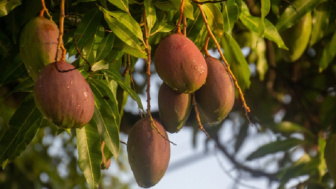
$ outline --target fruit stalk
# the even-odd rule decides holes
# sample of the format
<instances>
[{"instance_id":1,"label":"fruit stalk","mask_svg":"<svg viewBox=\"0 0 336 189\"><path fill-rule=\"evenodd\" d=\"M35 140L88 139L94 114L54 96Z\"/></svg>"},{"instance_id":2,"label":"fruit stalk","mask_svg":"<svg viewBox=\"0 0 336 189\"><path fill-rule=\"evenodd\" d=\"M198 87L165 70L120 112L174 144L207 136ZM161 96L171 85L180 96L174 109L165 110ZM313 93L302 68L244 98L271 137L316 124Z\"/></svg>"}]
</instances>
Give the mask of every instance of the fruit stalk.
<instances>
[{"instance_id":1,"label":"fruit stalk","mask_svg":"<svg viewBox=\"0 0 336 189\"><path fill-rule=\"evenodd\" d=\"M45 0L41 0L42 7L42 11L41 9L39 16L42 17L44 17L44 12L46 12L49 18L52 19L52 17L49 13L48 9L47 9L45 4Z\"/></svg>"},{"instance_id":2,"label":"fruit stalk","mask_svg":"<svg viewBox=\"0 0 336 189\"><path fill-rule=\"evenodd\" d=\"M182 0L182 2L180 8L180 16L176 26L177 26L177 33L181 34L181 30L180 26L182 21L183 16L183 12L185 1L186 0Z\"/></svg>"},{"instance_id":3,"label":"fruit stalk","mask_svg":"<svg viewBox=\"0 0 336 189\"><path fill-rule=\"evenodd\" d=\"M209 52L208 51L208 44L210 39L210 35L208 34L206 39L205 44L203 48L203 50L206 56L210 56Z\"/></svg>"},{"instance_id":4,"label":"fruit stalk","mask_svg":"<svg viewBox=\"0 0 336 189\"><path fill-rule=\"evenodd\" d=\"M182 33L185 37L186 36L187 28L187 23L186 18L187 17L183 16L183 28Z\"/></svg>"},{"instance_id":5,"label":"fruit stalk","mask_svg":"<svg viewBox=\"0 0 336 189\"><path fill-rule=\"evenodd\" d=\"M208 32L211 37L216 45L218 52L219 52L222 59L226 65L227 70L231 76L237 89L238 89L239 94L241 98L247 119L249 120L248 113L250 112L250 108L248 106L246 102L242 91L240 87L239 86L238 82L231 70L230 67L230 66L227 62L221 50L221 48L219 44L211 30L206 18L205 14L201 5L202 4L197 3L197 5L199 8L206 26Z\"/></svg>"},{"instance_id":6,"label":"fruit stalk","mask_svg":"<svg viewBox=\"0 0 336 189\"><path fill-rule=\"evenodd\" d=\"M150 46L148 41L149 37L149 34L147 26L146 15L145 10L143 14L143 19L145 23L144 26L144 30L145 44L145 48L147 55L146 64L147 70L146 68L147 82L147 86L146 90L147 96L147 113L151 118L150 109L151 108L150 101L151 100L150 93L150 79L151 73L150 69L151 65L151 53Z\"/></svg>"},{"instance_id":7,"label":"fruit stalk","mask_svg":"<svg viewBox=\"0 0 336 189\"><path fill-rule=\"evenodd\" d=\"M64 26L64 22L65 14L64 8L65 0L61 0L60 9L59 27L59 38L58 49L62 48L62 56L61 60L63 60L64 62L66 55L66 50L63 43ZM57 56L56 59L57 61Z\"/></svg>"},{"instance_id":8,"label":"fruit stalk","mask_svg":"<svg viewBox=\"0 0 336 189\"><path fill-rule=\"evenodd\" d=\"M192 102L195 112L197 121L199 125L198 129L202 130L206 135L209 139L211 139L210 135L208 133L205 129L201 121L199 113L197 106L197 103L195 97L195 93L193 93L192 96Z\"/></svg>"}]
</instances>

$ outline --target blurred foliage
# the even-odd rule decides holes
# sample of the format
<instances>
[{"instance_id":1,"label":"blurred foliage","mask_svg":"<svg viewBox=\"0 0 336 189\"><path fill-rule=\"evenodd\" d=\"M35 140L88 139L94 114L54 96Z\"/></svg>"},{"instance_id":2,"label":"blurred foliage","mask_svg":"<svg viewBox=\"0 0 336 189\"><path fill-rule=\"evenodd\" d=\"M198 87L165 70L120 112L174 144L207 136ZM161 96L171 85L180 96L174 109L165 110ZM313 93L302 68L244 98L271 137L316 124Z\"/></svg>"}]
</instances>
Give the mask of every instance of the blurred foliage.
<instances>
[{"instance_id":1,"label":"blurred foliage","mask_svg":"<svg viewBox=\"0 0 336 189\"><path fill-rule=\"evenodd\" d=\"M146 78L145 69L137 69L136 64L147 57L144 27L145 20L148 31L148 42L153 55L160 40L169 34L175 32L177 21L180 15L181 0L67 0L65 7L64 43L70 57L76 57L74 63L87 79L95 95L95 114L89 125L81 130L59 130L42 117L35 105L31 93L35 84L29 77L19 54L19 39L21 30L27 22L38 15L41 9L41 2L34 0L2 0L0 4L0 55L0 163L0 188L128 188L130 183L125 183L118 177L113 176L102 170L108 160L112 158L114 169L124 172L131 171L124 168L128 158L120 146L119 136L121 132L128 133L133 124L139 119L144 110L141 100L146 84L135 78ZM233 166L247 178L263 177L278 184L279 188L333 188L336 184L329 175L327 165L324 158L324 151L328 137L335 133L336 89L336 2L332 0L295 0L291 2L283 0L229 0L218 2L199 0L211 30L215 35L244 94L251 111L248 115L251 121L249 124L238 95L232 113L221 123L215 126L206 125L207 130L214 140L207 140L206 143L216 143L220 152L230 160ZM184 10L187 25L186 34L199 48L203 48L207 35L207 29L196 1L186 0ZM235 158L252 139L263 135L270 136L270 140L259 146L248 147L251 153L245 157ZM59 24L60 0L46 0L46 4L53 21ZM231 125L233 134L229 144L221 143L219 132L223 125ZM267 165L257 168L247 166L251 163L267 159L271 157L270 163L276 166L276 171L268 171ZM138 109L137 114L123 110L128 97L133 98ZM292 34L299 33L307 35L306 31L310 31L306 42L293 45ZM294 27L305 14L311 14L312 20L304 27ZM186 125L194 127L194 134L198 132L194 114L192 113ZM283 54L288 51L299 54L297 59L288 61ZM303 181L293 186L288 186L289 181L306 175ZM215 44L211 39L208 48L212 54L218 55ZM88 66L77 50L76 46L91 65L93 72L88 72ZM298 28L302 31L288 32L294 28ZM102 141L106 146L101 147Z\"/></svg>"}]
</instances>

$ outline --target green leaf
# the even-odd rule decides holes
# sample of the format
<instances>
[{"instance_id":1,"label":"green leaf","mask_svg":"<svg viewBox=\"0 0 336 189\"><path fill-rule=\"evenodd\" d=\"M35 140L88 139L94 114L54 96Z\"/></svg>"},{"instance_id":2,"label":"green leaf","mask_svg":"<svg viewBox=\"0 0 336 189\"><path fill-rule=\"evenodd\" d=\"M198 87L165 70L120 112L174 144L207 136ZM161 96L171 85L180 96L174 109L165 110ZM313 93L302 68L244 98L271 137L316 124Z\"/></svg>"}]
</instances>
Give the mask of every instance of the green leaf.
<instances>
[{"instance_id":1,"label":"green leaf","mask_svg":"<svg viewBox=\"0 0 336 189\"><path fill-rule=\"evenodd\" d=\"M113 70L102 70L109 78L117 82L119 86L123 88L124 90L128 92L132 99L134 99L137 103L140 109L141 108L144 112L144 110L140 97L133 91L129 85L126 85L121 76L117 71Z\"/></svg>"},{"instance_id":2,"label":"green leaf","mask_svg":"<svg viewBox=\"0 0 336 189\"><path fill-rule=\"evenodd\" d=\"M318 172L319 161L317 158L312 160L308 158L305 159L308 159L302 162L300 161L302 160L296 161L294 165L289 166L288 168L282 169L278 175L279 180L281 180L281 185L278 187L280 188L284 188L284 185L290 180L296 178L300 176L307 175L316 175L314 174ZM304 155L307 156L309 155Z\"/></svg>"},{"instance_id":3,"label":"green leaf","mask_svg":"<svg viewBox=\"0 0 336 189\"><path fill-rule=\"evenodd\" d=\"M185 0L185 1L184 7L183 14L186 18L192 19L190 20L194 20L194 15L193 17L194 9L194 8L192 4L191 5L191 1Z\"/></svg>"},{"instance_id":4,"label":"green leaf","mask_svg":"<svg viewBox=\"0 0 336 189\"><path fill-rule=\"evenodd\" d=\"M277 30L277 29L270 21L265 18L264 20L265 28L264 32L264 36L268 39L275 42L279 48L288 49L285 44ZM244 25L252 31L258 33L259 31L260 18L251 16L246 5L244 5L242 11L243 11L241 15L240 14L240 19Z\"/></svg>"},{"instance_id":5,"label":"green leaf","mask_svg":"<svg viewBox=\"0 0 336 189\"><path fill-rule=\"evenodd\" d=\"M307 13L311 11L317 6L320 1L321 0L295 0L292 4L292 6L288 5L288 6L280 17L277 22L276 27L278 30L280 32L290 27L303 16ZM296 10L293 8L294 6L296 9ZM295 11L297 10L298 12Z\"/></svg>"},{"instance_id":6,"label":"green leaf","mask_svg":"<svg viewBox=\"0 0 336 189\"><path fill-rule=\"evenodd\" d=\"M101 11L98 10L100 9L94 8L86 13L79 24L74 34L74 40L76 40L77 46L80 50L88 41L92 41L100 25L101 18L102 16ZM78 52L76 51L75 44L70 47L69 52L70 55L74 55Z\"/></svg>"},{"instance_id":7,"label":"green leaf","mask_svg":"<svg viewBox=\"0 0 336 189\"><path fill-rule=\"evenodd\" d=\"M234 0L238 8L238 17L239 17L242 11L243 1L241 0Z\"/></svg>"},{"instance_id":8,"label":"green leaf","mask_svg":"<svg viewBox=\"0 0 336 189\"><path fill-rule=\"evenodd\" d=\"M101 7L101 10L105 13L112 17L117 21L119 25L121 25L125 28L126 28L131 32L139 39L143 41L143 34L140 26L138 22L130 15L126 13L119 11L109 11ZM111 29L113 32L112 28Z\"/></svg>"},{"instance_id":9,"label":"green leaf","mask_svg":"<svg viewBox=\"0 0 336 189\"><path fill-rule=\"evenodd\" d=\"M0 3L0 17L1 17L5 16L15 8L20 5L21 5L21 0L2 0Z\"/></svg>"},{"instance_id":10,"label":"green leaf","mask_svg":"<svg viewBox=\"0 0 336 189\"><path fill-rule=\"evenodd\" d=\"M316 9L314 11L312 17L313 15L312 21L313 19L312 26L312 30L310 39L309 44L309 46L312 46L321 39L323 38L324 34L327 29L329 25L330 16L331 10L330 2L322 2L322 3L318 5Z\"/></svg>"},{"instance_id":11,"label":"green leaf","mask_svg":"<svg viewBox=\"0 0 336 189\"><path fill-rule=\"evenodd\" d=\"M29 94L25 99L18 109L16 111L10 120L9 124L9 128L3 136L0 141L0 163L4 168L7 162L13 160L23 152L27 146L32 140L39 129L42 121L42 116L35 104L34 100L33 95Z\"/></svg>"},{"instance_id":12,"label":"green leaf","mask_svg":"<svg viewBox=\"0 0 336 189\"><path fill-rule=\"evenodd\" d=\"M156 13L155 8L152 2L152 0L145 0L144 2L146 17L147 25L149 33L150 33L150 32L154 25L156 21Z\"/></svg>"},{"instance_id":13,"label":"green leaf","mask_svg":"<svg viewBox=\"0 0 336 189\"><path fill-rule=\"evenodd\" d=\"M226 33L224 33L224 37L221 42L222 47L224 50L224 55L229 64L232 71L237 80L240 87L243 90L249 87L250 85L250 70L247 62L238 44L232 36Z\"/></svg>"},{"instance_id":14,"label":"green leaf","mask_svg":"<svg viewBox=\"0 0 336 189\"><path fill-rule=\"evenodd\" d=\"M335 123L336 123L336 117L334 116L334 112L336 112L336 97L331 95L330 95L326 97L325 98L319 107L319 119L324 128L326 128ZM332 127L332 132L336 131L336 127Z\"/></svg>"},{"instance_id":15,"label":"green leaf","mask_svg":"<svg viewBox=\"0 0 336 189\"><path fill-rule=\"evenodd\" d=\"M260 21L258 34L259 36L263 36L265 28L264 21L264 19L269 12L270 10L270 0L261 0L261 17Z\"/></svg>"},{"instance_id":16,"label":"green leaf","mask_svg":"<svg viewBox=\"0 0 336 189\"><path fill-rule=\"evenodd\" d=\"M92 66L92 70L93 72L104 69L108 69L109 67L108 61L107 63L105 60L101 60L97 62L95 62Z\"/></svg>"},{"instance_id":17,"label":"green leaf","mask_svg":"<svg viewBox=\"0 0 336 189\"><path fill-rule=\"evenodd\" d=\"M326 138L325 140L324 136L319 135L318 140L318 145L319 151L318 153L319 163L318 167L319 175L320 180L321 178L326 172L327 168L324 155L325 154Z\"/></svg>"},{"instance_id":18,"label":"green leaf","mask_svg":"<svg viewBox=\"0 0 336 189\"><path fill-rule=\"evenodd\" d=\"M122 10L128 13L129 13L129 9L128 0L108 0L108 2L109 2L117 7Z\"/></svg>"},{"instance_id":19,"label":"green leaf","mask_svg":"<svg viewBox=\"0 0 336 189\"><path fill-rule=\"evenodd\" d=\"M101 25L100 27L96 28L96 31L92 38L86 42L87 43L83 46L82 53L84 57L85 57L88 62L93 63L91 62L96 62L96 54L102 50L100 48L99 50L99 45L103 39L104 35L104 29ZM80 60L83 61L85 60Z\"/></svg>"},{"instance_id":20,"label":"green leaf","mask_svg":"<svg viewBox=\"0 0 336 189\"><path fill-rule=\"evenodd\" d=\"M336 54L336 50L335 52L336 46L336 32L335 32L332 37L330 41L328 42L323 50L322 55L319 61L319 68L320 72L324 70L324 69L328 67L329 63L333 60Z\"/></svg>"},{"instance_id":21,"label":"green leaf","mask_svg":"<svg viewBox=\"0 0 336 189\"><path fill-rule=\"evenodd\" d=\"M267 155L276 153L278 152L287 151L294 147L299 145L303 143L303 141L295 138L284 139L286 140L275 141L271 142L260 147L255 151L250 154L246 159L248 161L263 157Z\"/></svg>"},{"instance_id":22,"label":"green leaf","mask_svg":"<svg viewBox=\"0 0 336 189\"><path fill-rule=\"evenodd\" d=\"M131 55L132 56L139 58L141 58L146 59L147 57L147 53L143 52L145 51L139 51L141 50L128 46L130 45L124 44L122 50L124 52Z\"/></svg>"},{"instance_id":23,"label":"green leaf","mask_svg":"<svg viewBox=\"0 0 336 189\"><path fill-rule=\"evenodd\" d=\"M78 161L80 169L81 169L90 188L97 188L100 181L101 173L101 164L102 160L101 145L101 141L96 126L91 123L86 125L80 129L76 129L77 142L78 156Z\"/></svg>"},{"instance_id":24,"label":"green leaf","mask_svg":"<svg viewBox=\"0 0 336 189\"><path fill-rule=\"evenodd\" d=\"M260 39L256 42L257 44L255 49L258 59L257 57L256 67L259 74L259 78L262 82L264 79L264 77L267 72L268 68L268 64L266 56L266 44L264 39Z\"/></svg>"},{"instance_id":25,"label":"green leaf","mask_svg":"<svg viewBox=\"0 0 336 189\"><path fill-rule=\"evenodd\" d=\"M28 77L25 79L17 85L13 91L11 91L11 93L20 92L33 92L35 82L34 84L34 81L31 79L33 78Z\"/></svg>"},{"instance_id":26,"label":"green leaf","mask_svg":"<svg viewBox=\"0 0 336 189\"><path fill-rule=\"evenodd\" d=\"M119 151L119 122L120 124L119 112L116 98L108 86L107 83L101 80L90 78L88 81L94 94L95 98L95 110L93 120L94 125L97 125L99 135L101 135L110 151L112 152L113 156L117 159Z\"/></svg>"},{"instance_id":27,"label":"green leaf","mask_svg":"<svg viewBox=\"0 0 336 189\"><path fill-rule=\"evenodd\" d=\"M137 39L136 35L123 24L118 21L118 20L111 16L105 11L103 9L104 13L104 16L106 21L109 26L109 27L118 38L128 45L136 49L141 52L145 53L144 47L141 42Z\"/></svg>"},{"instance_id":28,"label":"green leaf","mask_svg":"<svg viewBox=\"0 0 336 189\"><path fill-rule=\"evenodd\" d=\"M266 17L270 10L271 6L270 0L261 0L261 8L260 12L261 10L261 14L262 20Z\"/></svg>"},{"instance_id":29,"label":"green leaf","mask_svg":"<svg viewBox=\"0 0 336 189\"><path fill-rule=\"evenodd\" d=\"M214 4L210 3L206 4L201 5L207 18L207 20L209 24L211 29L216 36L217 38L221 38L223 36L224 30L224 21L223 16L221 12L218 7Z\"/></svg>"},{"instance_id":30,"label":"green leaf","mask_svg":"<svg viewBox=\"0 0 336 189\"><path fill-rule=\"evenodd\" d=\"M295 133L299 133L303 132L307 135L311 137L315 136L314 135L309 129L307 129L300 125L296 123L287 121L284 121L277 124L276 124L274 128L271 128L275 131L276 131L280 132L284 134L290 134L288 135Z\"/></svg>"},{"instance_id":31,"label":"green leaf","mask_svg":"<svg viewBox=\"0 0 336 189\"><path fill-rule=\"evenodd\" d=\"M173 2L169 0L164 0L166 1L157 1L153 2L154 6L161 10L166 11L177 10L180 8L178 7L177 9Z\"/></svg>"},{"instance_id":32,"label":"green leaf","mask_svg":"<svg viewBox=\"0 0 336 189\"><path fill-rule=\"evenodd\" d=\"M238 152L241 147L244 143L247 138L249 127L249 125L248 124L244 124L240 126L239 132L236 138L236 140L234 146L235 152Z\"/></svg>"},{"instance_id":33,"label":"green leaf","mask_svg":"<svg viewBox=\"0 0 336 189\"><path fill-rule=\"evenodd\" d=\"M104 38L99 45L96 57L96 61L99 61L103 59L112 51L113 47L114 39L114 35L111 33L108 34L108 35L104 37Z\"/></svg>"},{"instance_id":34,"label":"green leaf","mask_svg":"<svg viewBox=\"0 0 336 189\"><path fill-rule=\"evenodd\" d=\"M0 75L0 85L3 84L5 84L21 77L24 76L28 77L28 75L25 67L21 59L20 55L16 55L14 59L12 60L7 60L10 61L7 65L1 68Z\"/></svg>"},{"instance_id":35,"label":"green leaf","mask_svg":"<svg viewBox=\"0 0 336 189\"><path fill-rule=\"evenodd\" d=\"M173 28L174 30L176 26L173 24L169 23L166 21L161 21L160 23L155 25L155 26L152 30L150 34L150 36L155 35L157 33L162 32L167 33L173 30Z\"/></svg>"},{"instance_id":36,"label":"green leaf","mask_svg":"<svg viewBox=\"0 0 336 189\"><path fill-rule=\"evenodd\" d=\"M11 49L13 45L9 37L2 31L0 31L0 55L3 57L8 57L10 54L10 49Z\"/></svg>"},{"instance_id":37,"label":"green leaf","mask_svg":"<svg viewBox=\"0 0 336 189\"><path fill-rule=\"evenodd\" d=\"M222 14L223 14L224 24L224 31L230 34L234 26L234 23L238 20L239 16L239 12L237 4L236 5L235 0L229 0L226 2L224 2L224 6Z\"/></svg>"},{"instance_id":38,"label":"green leaf","mask_svg":"<svg viewBox=\"0 0 336 189\"><path fill-rule=\"evenodd\" d=\"M183 15L187 18L192 19L190 20L194 20L194 15L193 17L194 10L193 6L189 0L186 0L183 8ZM182 0L171 0L171 1L173 4L176 10L179 10L182 3Z\"/></svg>"},{"instance_id":39,"label":"green leaf","mask_svg":"<svg viewBox=\"0 0 336 189\"><path fill-rule=\"evenodd\" d=\"M120 97L118 99L118 105L120 113L120 117L122 117L124 113L124 108L128 100L129 95L127 91L126 90L122 90L122 94L121 96L119 92L119 95L116 97ZM126 74L125 79L125 84L126 82L127 86L130 86L131 84L131 76L130 74Z\"/></svg>"},{"instance_id":40,"label":"green leaf","mask_svg":"<svg viewBox=\"0 0 336 189\"><path fill-rule=\"evenodd\" d=\"M199 47L204 46L205 40L208 33L205 25L201 14L199 10L196 10L195 17L194 21L190 25L188 30L187 31L187 36Z\"/></svg>"}]
</instances>

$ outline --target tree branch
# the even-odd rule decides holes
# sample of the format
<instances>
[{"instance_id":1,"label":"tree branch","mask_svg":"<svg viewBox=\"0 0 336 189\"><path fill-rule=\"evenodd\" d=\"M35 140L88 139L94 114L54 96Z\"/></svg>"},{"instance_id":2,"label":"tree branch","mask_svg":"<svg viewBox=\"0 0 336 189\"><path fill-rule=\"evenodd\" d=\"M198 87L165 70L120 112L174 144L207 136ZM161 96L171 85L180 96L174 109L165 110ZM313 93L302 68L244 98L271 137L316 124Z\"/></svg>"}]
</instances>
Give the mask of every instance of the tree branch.
<instances>
[{"instance_id":1,"label":"tree branch","mask_svg":"<svg viewBox=\"0 0 336 189\"><path fill-rule=\"evenodd\" d=\"M250 173L252 177L257 177L255 178L261 177L265 177L269 179L271 181L279 181L275 173L268 173L261 170L251 168L237 161L227 150L225 146L220 143L218 136L217 136L213 138L216 144L216 148L222 152L230 161L237 169Z\"/></svg>"}]
</instances>

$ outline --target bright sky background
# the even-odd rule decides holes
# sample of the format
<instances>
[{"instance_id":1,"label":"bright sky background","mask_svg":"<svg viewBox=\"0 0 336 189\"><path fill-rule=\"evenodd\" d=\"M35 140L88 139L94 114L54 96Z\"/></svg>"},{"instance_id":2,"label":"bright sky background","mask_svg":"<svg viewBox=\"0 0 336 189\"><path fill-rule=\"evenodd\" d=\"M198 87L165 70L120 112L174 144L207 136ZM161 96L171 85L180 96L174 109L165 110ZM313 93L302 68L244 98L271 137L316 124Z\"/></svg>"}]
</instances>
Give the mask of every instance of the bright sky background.
<instances>
[{"instance_id":1,"label":"bright sky background","mask_svg":"<svg viewBox=\"0 0 336 189\"><path fill-rule=\"evenodd\" d=\"M213 145L209 151L205 153L204 147L205 134L200 132L197 136L198 138L197 148L192 148L192 129L189 127L185 127L178 133L169 135L170 140L177 144L177 146L171 145L171 157L168 169L165 175L158 184L151 188L154 189L184 189L188 188L195 189L220 189L231 188L235 181L227 175L227 170L232 170L232 166L219 151L216 156ZM251 188L267 189L276 188L270 186L262 179L252 180L239 180L242 184L236 189ZM133 182L132 189L137 189L139 188L136 183L130 170L129 175L123 175L122 178L126 182ZM113 170L113 165L112 163L110 173L117 175L121 173L116 170ZM229 173L235 176L235 172L234 170ZM225 132L229 129L223 129L221 133ZM123 138L127 138L127 136L122 136ZM201 157L194 159L192 157ZM122 147L126 149L126 145ZM248 188L244 186L248 184ZM192 160L189 162L185 160ZM234 177L236 179L240 179L235 177Z\"/></svg>"}]
</instances>

